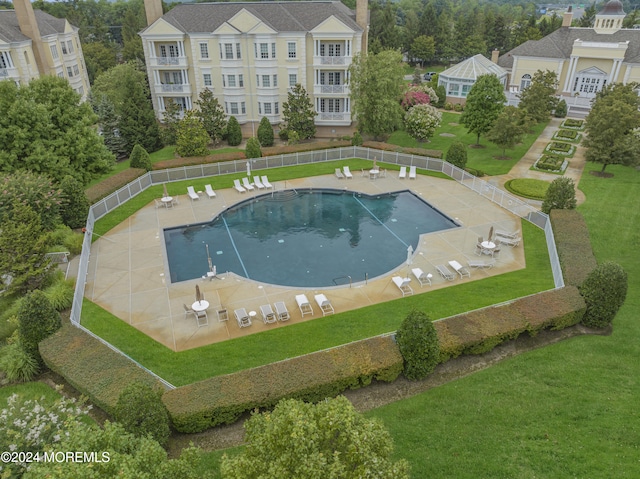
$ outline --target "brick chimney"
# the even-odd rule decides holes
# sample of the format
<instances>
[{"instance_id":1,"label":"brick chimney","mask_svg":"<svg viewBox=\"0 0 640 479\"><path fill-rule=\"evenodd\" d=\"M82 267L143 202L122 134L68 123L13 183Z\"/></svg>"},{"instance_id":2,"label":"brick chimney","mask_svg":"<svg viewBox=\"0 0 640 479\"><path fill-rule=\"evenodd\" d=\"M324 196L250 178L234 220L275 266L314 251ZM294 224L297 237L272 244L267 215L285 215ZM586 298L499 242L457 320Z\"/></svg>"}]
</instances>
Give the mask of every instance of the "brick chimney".
<instances>
[{"instance_id":1,"label":"brick chimney","mask_svg":"<svg viewBox=\"0 0 640 479\"><path fill-rule=\"evenodd\" d=\"M562 23L562 27L570 27L572 22L572 6L569 6L567 10L563 15Z\"/></svg>"},{"instance_id":2,"label":"brick chimney","mask_svg":"<svg viewBox=\"0 0 640 479\"><path fill-rule=\"evenodd\" d=\"M30 0L14 0L13 3L19 26L21 32L32 40L32 48L38 70L41 76L49 74L49 66L46 60L45 49Z\"/></svg>"},{"instance_id":3,"label":"brick chimney","mask_svg":"<svg viewBox=\"0 0 640 479\"><path fill-rule=\"evenodd\" d=\"M144 5L147 21L147 25L150 25L163 16L162 0L144 0Z\"/></svg>"},{"instance_id":4,"label":"brick chimney","mask_svg":"<svg viewBox=\"0 0 640 479\"><path fill-rule=\"evenodd\" d=\"M498 63L499 56L499 52L500 53L498 49L494 49L493 51L492 49L491 61L496 64Z\"/></svg>"},{"instance_id":5,"label":"brick chimney","mask_svg":"<svg viewBox=\"0 0 640 479\"><path fill-rule=\"evenodd\" d=\"M356 23L363 29L362 40L362 45L361 50L363 53L367 53L368 36L368 0L356 0Z\"/></svg>"}]
</instances>

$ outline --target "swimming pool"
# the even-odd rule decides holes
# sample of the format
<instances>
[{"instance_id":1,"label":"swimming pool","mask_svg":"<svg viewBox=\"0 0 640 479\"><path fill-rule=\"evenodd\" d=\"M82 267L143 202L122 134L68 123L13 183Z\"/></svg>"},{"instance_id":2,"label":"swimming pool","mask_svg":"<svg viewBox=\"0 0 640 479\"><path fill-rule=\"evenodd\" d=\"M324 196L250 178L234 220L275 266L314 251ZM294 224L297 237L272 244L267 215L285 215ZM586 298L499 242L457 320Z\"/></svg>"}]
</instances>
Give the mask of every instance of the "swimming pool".
<instances>
[{"instance_id":1,"label":"swimming pool","mask_svg":"<svg viewBox=\"0 0 640 479\"><path fill-rule=\"evenodd\" d=\"M259 196L233 206L214 218L211 222L164 229L164 236L171 283L202 277L208 270L207 245L211 259L219 274L228 271L257 281L285 286L308 287L325 287L361 281L381 275L405 262L409 245L415 250L421 234L458 227L454 221L408 190L372 196L343 190L326 190L288 191Z\"/></svg>"}]
</instances>

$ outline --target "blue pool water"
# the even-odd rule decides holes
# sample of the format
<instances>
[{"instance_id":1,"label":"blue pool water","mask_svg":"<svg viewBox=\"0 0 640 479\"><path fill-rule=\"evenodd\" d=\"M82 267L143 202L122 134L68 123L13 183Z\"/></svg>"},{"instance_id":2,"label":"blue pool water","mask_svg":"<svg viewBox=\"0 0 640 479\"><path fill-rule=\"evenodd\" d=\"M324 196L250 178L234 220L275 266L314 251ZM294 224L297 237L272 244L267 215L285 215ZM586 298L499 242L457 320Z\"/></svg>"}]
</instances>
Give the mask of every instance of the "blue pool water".
<instances>
[{"instance_id":1,"label":"blue pool water","mask_svg":"<svg viewBox=\"0 0 640 479\"><path fill-rule=\"evenodd\" d=\"M273 196L269 194L248 200L225 211L210 222L199 224L165 229L164 233L171 283L202 277L208 270L206 244L219 274L229 271L260 282L299 287L323 287L349 283L349 275L354 283L380 275L406 262L409 244L415 251L421 234L458 227L455 222L409 191L372 196L340 190L294 191Z\"/></svg>"}]
</instances>

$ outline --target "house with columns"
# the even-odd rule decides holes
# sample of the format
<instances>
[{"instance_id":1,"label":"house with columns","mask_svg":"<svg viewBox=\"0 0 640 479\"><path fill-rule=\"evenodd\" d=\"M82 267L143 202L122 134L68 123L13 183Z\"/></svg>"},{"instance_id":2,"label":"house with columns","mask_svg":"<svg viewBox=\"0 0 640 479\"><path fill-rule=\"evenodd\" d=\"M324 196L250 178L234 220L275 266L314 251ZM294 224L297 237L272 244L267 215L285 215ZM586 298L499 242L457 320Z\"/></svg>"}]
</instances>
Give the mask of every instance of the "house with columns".
<instances>
[{"instance_id":1,"label":"house with columns","mask_svg":"<svg viewBox=\"0 0 640 479\"><path fill-rule=\"evenodd\" d=\"M337 137L351 132L353 123L348 82L350 65L354 56L366 48L368 21L367 0L357 0L356 12L337 1L264 2L240 2L181 4L162 15L161 0L145 0L148 26L141 32L154 110L158 119L162 120L167 101L175 101L182 110L193 109L200 93L205 89L211 90L228 116L236 116L245 136L254 136L262 116L277 126L282 120L282 106L291 87L300 84L305 88L318 114L315 121L318 137Z\"/></svg>"},{"instance_id":2,"label":"house with columns","mask_svg":"<svg viewBox=\"0 0 640 479\"><path fill-rule=\"evenodd\" d=\"M0 10L0 80L9 80L19 84L26 84L32 79L45 75L55 75L67 79L72 88L85 100L89 92L89 81L78 33L78 28L73 26L65 19L59 19L39 10L33 10L30 0L13 0L14 10Z\"/></svg>"}]
</instances>

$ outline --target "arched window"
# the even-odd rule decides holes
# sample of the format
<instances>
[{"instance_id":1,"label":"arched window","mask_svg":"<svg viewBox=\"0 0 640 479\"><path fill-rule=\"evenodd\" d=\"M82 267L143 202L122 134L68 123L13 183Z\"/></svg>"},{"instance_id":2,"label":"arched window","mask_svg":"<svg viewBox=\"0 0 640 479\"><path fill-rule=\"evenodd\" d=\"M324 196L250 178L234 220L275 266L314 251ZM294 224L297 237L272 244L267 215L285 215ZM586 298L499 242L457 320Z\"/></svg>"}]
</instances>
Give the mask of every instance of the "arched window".
<instances>
[{"instance_id":1,"label":"arched window","mask_svg":"<svg viewBox=\"0 0 640 479\"><path fill-rule=\"evenodd\" d=\"M523 75L521 80L520 89L521 91L525 89L530 86L532 77L531 76L530 74L527 74Z\"/></svg>"}]
</instances>

